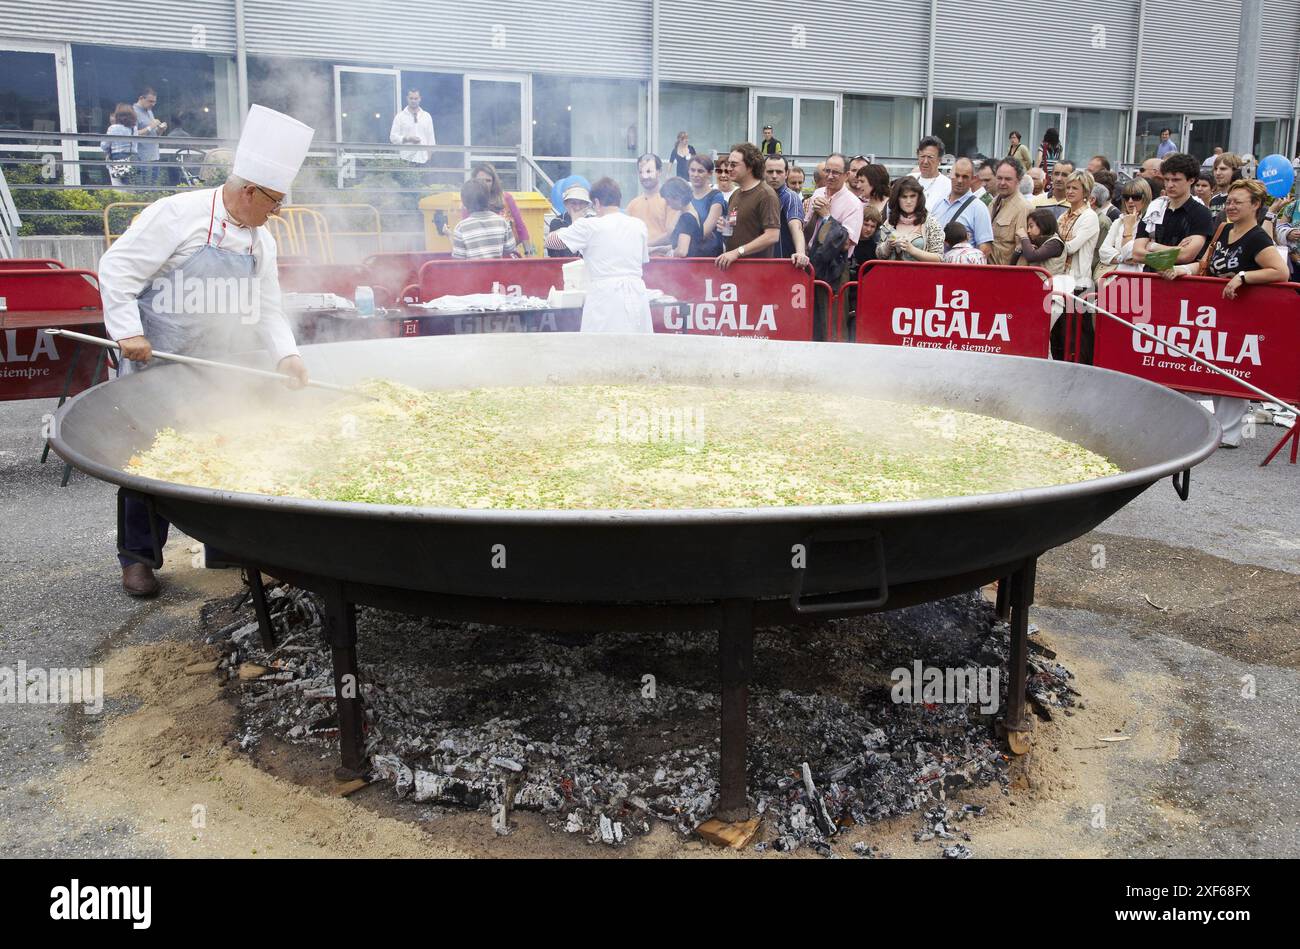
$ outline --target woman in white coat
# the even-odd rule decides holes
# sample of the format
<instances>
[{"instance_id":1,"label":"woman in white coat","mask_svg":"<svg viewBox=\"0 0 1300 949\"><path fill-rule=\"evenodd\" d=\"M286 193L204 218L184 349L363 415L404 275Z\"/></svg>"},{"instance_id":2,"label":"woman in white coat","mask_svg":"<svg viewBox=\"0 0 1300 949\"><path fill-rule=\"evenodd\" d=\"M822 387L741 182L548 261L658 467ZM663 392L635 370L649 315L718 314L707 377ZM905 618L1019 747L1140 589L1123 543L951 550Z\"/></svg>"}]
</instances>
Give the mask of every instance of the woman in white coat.
<instances>
[{"instance_id":1,"label":"woman in white coat","mask_svg":"<svg viewBox=\"0 0 1300 949\"><path fill-rule=\"evenodd\" d=\"M1121 189L1119 204L1122 213L1121 217L1114 221L1098 250L1097 276L1111 269L1123 272L1142 272L1143 264L1134 262L1132 257L1137 228L1151 201L1151 192L1148 183L1142 178L1133 178L1124 183Z\"/></svg>"},{"instance_id":2,"label":"woman in white coat","mask_svg":"<svg viewBox=\"0 0 1300 949\"><path fill-rule=\"evenodd\" d=\"M545 246L552 249L567 248L583 257L589 282L581 324L582 332L625 333L653 333L653 325L648 295L642 277L642 267L649 259L648 231L643 221L621 212L621 189L613 179L606 177L597 181L590 190L595 216L581 219L548 235Z\"/></svg>"}]
</instances>

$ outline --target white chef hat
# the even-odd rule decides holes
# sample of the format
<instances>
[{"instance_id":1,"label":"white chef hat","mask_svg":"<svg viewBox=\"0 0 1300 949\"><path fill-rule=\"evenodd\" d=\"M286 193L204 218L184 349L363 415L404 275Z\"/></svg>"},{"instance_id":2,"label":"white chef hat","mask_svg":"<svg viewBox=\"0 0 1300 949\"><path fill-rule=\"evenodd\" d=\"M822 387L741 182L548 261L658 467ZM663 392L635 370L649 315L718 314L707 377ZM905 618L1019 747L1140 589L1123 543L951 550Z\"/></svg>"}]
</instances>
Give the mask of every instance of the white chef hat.
<instances>
[{"instance_id":1,"label":"white chef hat","mask_svg":"<svg viewBox=\"0 0 1300 949\"><path fill-rule=\"evenodd\" d=\"M312 128L289 116L260 105L255 104L250 107L239 142L232 169L232 174L273 191L288 192L307 154L314 132Z\"/></svg>"}]
</instances>

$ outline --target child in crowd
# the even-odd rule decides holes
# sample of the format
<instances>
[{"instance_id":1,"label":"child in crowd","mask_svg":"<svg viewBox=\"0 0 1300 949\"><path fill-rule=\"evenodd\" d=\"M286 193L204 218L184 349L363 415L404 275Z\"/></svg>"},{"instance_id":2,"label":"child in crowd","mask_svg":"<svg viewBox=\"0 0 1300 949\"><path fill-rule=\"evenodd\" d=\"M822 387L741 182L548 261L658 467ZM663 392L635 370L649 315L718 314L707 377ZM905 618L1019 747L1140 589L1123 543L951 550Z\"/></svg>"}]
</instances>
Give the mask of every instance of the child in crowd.
<instances>
[{"instance_id":1,"label":"child in crowd","mask_svg":"<svg viewBox=\"0 0 1300 949\"><path fill-rule=\"evenodd\" d=\"M1054 276L1064 273L1066 264L1065 245L1058 235L1056 219L1049 209L1037 208L1028 214L1025 231L1018 235L1021 240L1021 246L1017 253L1019 264L1041 266Z\"/></svg>"},{"instance_id":2,"label":"child in crowd","mask_svg":"<svg viewBox=\"0 0 1300 949\"><path fill-rule=\"evenodd\" d=\"M452 257L456 259L488 259L520 256L511 221L507 218L492 212L489 208L490 193L487 186L475 179L470 179L461 187L461 199L468 215L457 224L452 239Z\"/></svg>"},{"instance_id":3,"label":"child in crowd","mask_svg":"<svg viewBox=\"0 0 1300 949\"><path fill-rule=\"evenodd\" d=\"M952 221L944 227L944 240L949 249L943 253L943 263L960 264L985 264L986 260L982 252L971 244L969 231L960 221Z\"/></svg>"}]
</instances>

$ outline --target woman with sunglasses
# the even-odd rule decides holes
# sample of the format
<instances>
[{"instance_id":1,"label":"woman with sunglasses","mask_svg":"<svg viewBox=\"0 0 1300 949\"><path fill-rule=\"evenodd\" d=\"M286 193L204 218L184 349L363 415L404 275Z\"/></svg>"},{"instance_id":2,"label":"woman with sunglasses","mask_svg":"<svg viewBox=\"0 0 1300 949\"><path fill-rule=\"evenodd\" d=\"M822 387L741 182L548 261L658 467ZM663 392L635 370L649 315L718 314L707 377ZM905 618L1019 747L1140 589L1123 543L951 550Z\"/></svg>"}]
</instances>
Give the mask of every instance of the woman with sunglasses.
<instances>
[{"instance_id":1,"label":"woman with sunglasses","mask_svg":"<svg viewBox=\"0 0 1300 949\"><path fill-rule=\"evenodd\" d=\"M1111 270L1126 272L1141 272L1144 265L1133 261L1132 257L1137 228L1152 199L1149 185L1144 178L1132 178L1121 185L1120 198L1121 216L1111 226L1104 240L1098 249L1098 274Z\"/></svg>"},{"instance_id":2,"label":"woman with sunglasses","mask_svg":"<svg viewBox=\"0 0 1300 949\"><path fill-rule=\"evenodd\" d=\"M1228 278L1222 290L1223 299L1234 300L1247 286L1286 281L1288 277L1287 262L1281 248L1277 247L1261 225L1269 197L1266 187L1258 180L1240 179L1230 185L1224 207L1225 220L1218 227L1199 261L1173 267L1160 273L1162 278L1172 280L1188 275ZM1214 413L1222 428L1221 447L1232 449L1240 446L1248 403L1248 399L1223 396L1213 396Z\"/></svg>"}]
</instances>

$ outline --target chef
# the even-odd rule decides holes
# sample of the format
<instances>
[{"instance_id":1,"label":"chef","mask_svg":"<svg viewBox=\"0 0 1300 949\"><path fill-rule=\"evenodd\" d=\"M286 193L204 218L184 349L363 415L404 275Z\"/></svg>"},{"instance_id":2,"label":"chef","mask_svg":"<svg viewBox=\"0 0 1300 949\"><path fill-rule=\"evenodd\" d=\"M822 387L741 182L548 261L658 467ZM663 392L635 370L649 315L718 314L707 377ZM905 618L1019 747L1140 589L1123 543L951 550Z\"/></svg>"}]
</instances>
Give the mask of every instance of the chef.
<instances>
[{"instance_id":1,"label":"chef","mask_svg":"<svg viewBox=\"0 0 1300 949\"><path fill-rule=\"evenodd\" d=\"M262 345L293 388L306 384L307 372L282 309L274 239L261 226L282 204L307 153L314 131L302 122L256 104L249 111L228 179L220 188L189 191L159 200L144 210L101 259L98 272L107 333L121 345L121 375L146 370L154 350L211 358ZM126 500L123 546L130 552L148 558L152 550L148 517L143 502ZM120 554L123 588L132 596L153 596L160 588L151 568ZM166 544L167 523L160 520L160 543Z\"/></svg>"},{"instance_id":2,"label":"chef","mask_svg":"<svg viewBox=\"0 0 1300 949\"><path fill-rule=\"evenodd\" d=\"M606 177L597 181L589 191L596 216L579 219L569 226L551 232L546 239L546 247L557 250L566 248L583 256L589 281L580 328L584 332L621 333L653 333L653 327L648 294L642 278L642 267L649 259L648 231L644 222L621 211L621 189L613 179Z\"/></svg>"}]
</instances>

